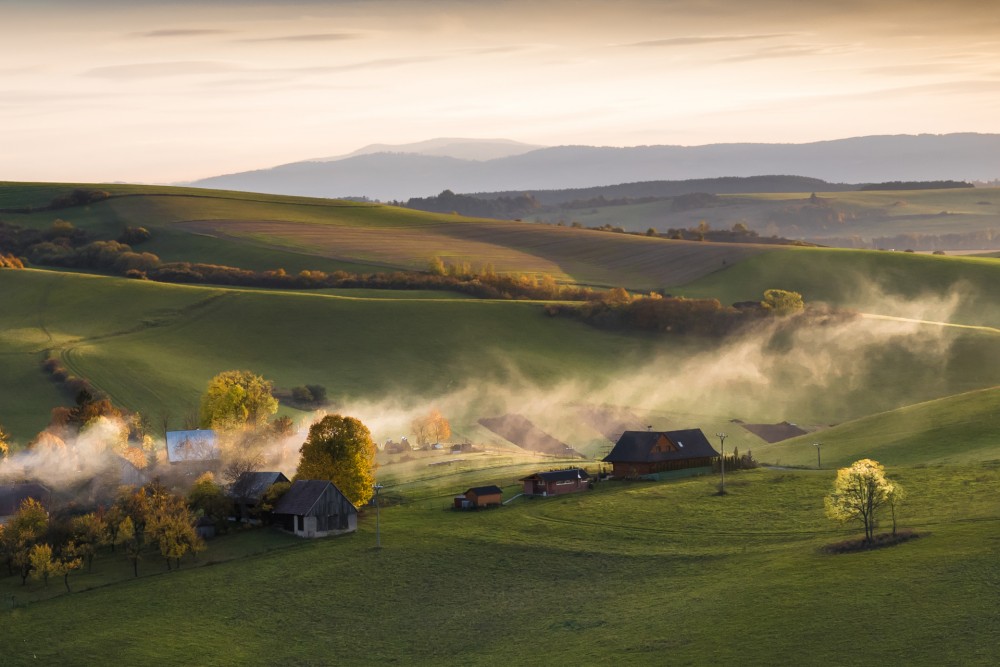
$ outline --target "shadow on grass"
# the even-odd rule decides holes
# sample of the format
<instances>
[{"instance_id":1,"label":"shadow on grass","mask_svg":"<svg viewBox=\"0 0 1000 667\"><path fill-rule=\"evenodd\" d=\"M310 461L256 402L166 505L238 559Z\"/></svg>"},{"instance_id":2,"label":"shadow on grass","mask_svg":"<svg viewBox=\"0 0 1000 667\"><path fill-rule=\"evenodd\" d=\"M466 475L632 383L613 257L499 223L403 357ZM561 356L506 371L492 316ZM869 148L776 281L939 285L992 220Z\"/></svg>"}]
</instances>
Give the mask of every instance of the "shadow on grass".
<instances>
[{"instance_id":1,"label":"shadow on grass","mask_svg":"<svg viewBox=\"0 0 1000 667\"><path fill-rule=\"evenodd\" d=\"M915 532L907 530L899 531L895 534L884 533L875 536L871 543L862 538L842 541L821 547L820 552L828 554L839 554L873 550L897 545L924 536Z\"/></svg>"}]
</instances>

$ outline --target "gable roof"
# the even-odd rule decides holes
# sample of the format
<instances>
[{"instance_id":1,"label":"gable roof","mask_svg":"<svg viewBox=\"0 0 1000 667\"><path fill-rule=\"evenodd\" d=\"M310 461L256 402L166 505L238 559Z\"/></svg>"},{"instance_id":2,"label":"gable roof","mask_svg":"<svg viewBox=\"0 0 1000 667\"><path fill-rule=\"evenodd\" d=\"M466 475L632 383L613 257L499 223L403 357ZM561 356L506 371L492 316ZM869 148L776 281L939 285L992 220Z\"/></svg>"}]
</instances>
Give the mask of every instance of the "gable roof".
<instances>
[{"instance_id":1,"label":"gable roof","mask_svg":"<svg viewBox=\"0 0 1000 667\"><path fill-rule=\"evenodd\" d=\"M570 468L568 469L540 472L533 474L520 480L523 481L537 478L547 482L554 481L560 481L589 479L588 473L581 468Z\"/></svg>"},{"instance_id":2,"label":"gable roof","mask_svg":"<svg viewBox=\"0 0 1000 667\"><path fill-rule=\"evenodd\" d=\"M197 430L173 431L166 432L166 444L168 460L170 463L217 460L220 456L217 434L211 429Z\"/></svg>"},{"instance_id":3,"label":"gable roof","mask_svg":"<svg viewBox=\"0 0 1000 667\"><path fill-rule=\"evenodd\" d=\"M469 489L464 492L464 495L468 495L469 493L473 493L478 496L497 494L502 494L502 489L495 485L475 487Z\"/></svg>"},{"instance_id":4,"label":"gable roof","mask_svg":"<svg viewBox=\"0 0 1000 667\"><path fill-rule=\"evenodd\" d=\"M274 514L307 515L330 487L336 494L343 497L342 492L328 480L296 480L279 501L272 512ZM353 505L344 496L345 503L353 509Z\"/></svg>"},{"instance_id":5,"label":"gable roof","mask_svg":"<svg viewBox=\"0 0 1000 667\"><path fill-rule=\"evenodd\" d=\"M50 495L49 489L37 483L29 483L25 484L13 484L0 486L0 516L9 516L17 513L21 504L25 499L32 498L44 504L48 502Z\"/></svg>"},{"instance_id":6,"label":"gable roof","mask_svg":"<svg viewBox=\"0 0 1000 667\"><path fill-rule=\"evenodd\" d=\"M242 499L260 500L271 486L279 482L289 483L290 481L283 473L276 471L268 471L266 472L245 472L240 475L230 488L230 493Z\"/></svg>"},{"instance_id":7,"label":"gable roof","mask_svg":"<svg viewBox=\"0 0 1000 667\"><path fill-rule=\"evenodd\" d=\"M681 430L660 432L654 431L625 431L612 450L602 461L613 463L654 462L713 457L719 456L700 429Z\"/></svg>"}]
</instances>

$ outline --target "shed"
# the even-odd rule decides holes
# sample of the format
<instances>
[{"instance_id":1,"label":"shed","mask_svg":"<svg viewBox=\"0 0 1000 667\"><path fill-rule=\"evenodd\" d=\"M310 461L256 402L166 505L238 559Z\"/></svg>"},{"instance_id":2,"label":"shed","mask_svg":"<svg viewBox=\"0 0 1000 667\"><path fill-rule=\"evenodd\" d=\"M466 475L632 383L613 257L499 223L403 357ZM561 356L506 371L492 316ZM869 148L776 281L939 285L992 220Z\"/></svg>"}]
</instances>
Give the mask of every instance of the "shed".
<instances>
[{"instance_id":1,"label":"shed","mask_svg":"<svg viewBox=\"0 0 1000 667\"><path fill-rule=\"evenodd\" d=\"M568 468L568 469L540 472L521 479L524 488L523 493L530 496L547 496L560 495L587 490L590 486L590 476L583 468Z\"/></svg>"},{"instance_id":2,"label":"shed","mask_svg":"<svg viewBox=\"0 0 1000 667\"><path fill-rule=\"evenodd\" d=\"M272 514L282 528L299 536L312 538L354 532L357 527L357 509L332 482L325 480L299 480L294 482L275 507Z\"/></svg>"},{"instance_id":3,"label":"shed","mask_svg":"<svg viewBox=\"0 0 1000 667\"><path fill-rule=\"evenodd\" d=\"M217 434L211 429L197 430L173 431L166 431L166 445L168 462L172 464L206 462L217 461L220 457L220 451Z\"/></svg>"},{"instance_id":4,"label":"shed","mask_svg":"<svg viewBox=\"0 0 1000 667\"><path fill-rule=\"evenodd\" d=\"M602 461L612 463L614 476L618 478L633 478L668 471L684 471L693 472L697 469L710 469L714 458L719 456L700 429L687 429L671 431L625 431L612 450Z\"/></svg>"},{"instance_id":5,"label":"shed","mask_svg":"<svg viewBox=\"0 0 1000 667\"><path fill-rule=\"evenodd\" d=\"M37 501L47 508L49 504L51 495L50 490L41 484L33 483L21 483L4 485L0 486L0 524L6 524L9 519L18 512L23 501L30 498Z\"/></svg>"},{"instance_id":6,"label":"shed","mask_svg":"<svg viewBox=\"0 0 1000 667\"><path fill-rule=\"evenodd\" d=\"M240 518L245 519L250 516L254 509L258 507L265 494L274 485L280 483L290 483L289 479L282 473L278 471L269 471L265 472L243 472L228 489L228 494L233 500L237 506Z\"/></svg>"},{"instance_id":7,"label":"shed","mask_svg":"<svg viewBox=\"0 0 1000 667\"><path fill-rule=\"evenodd\" d=\"M483 507L499 506L502 502L502 489L495 485L474 487L467 490L462 494L455 497L454 502L457 509L467 509Z\"/></svg>"}]
</instances>

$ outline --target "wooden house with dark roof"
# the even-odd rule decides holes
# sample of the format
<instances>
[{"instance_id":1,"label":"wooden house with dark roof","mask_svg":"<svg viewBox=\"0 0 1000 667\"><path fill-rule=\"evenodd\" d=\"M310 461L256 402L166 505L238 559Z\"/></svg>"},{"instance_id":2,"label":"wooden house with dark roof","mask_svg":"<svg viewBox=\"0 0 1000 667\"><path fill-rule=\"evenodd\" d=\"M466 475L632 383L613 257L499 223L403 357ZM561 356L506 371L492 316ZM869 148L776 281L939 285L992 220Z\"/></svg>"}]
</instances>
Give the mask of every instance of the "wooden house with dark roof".
<instances>
[{"instance_id":1,"label":"wooden house with dark roof","mask_svg":"<svg viewBox=\"0 0 1000 667\"><path fill-rule=\"evenodd\" d=\"M614 477L629 479L669 471L686 471L693 472L697 469L711 469L714 459L720 457L699 428L673 431L625 431L612 450L602 461L612 464Z\"/></svg>"},{"instance_id":2,"label":"wooden house with dark roof","mask_svg":"<svg viewBox=\"0 0 1000 667\"><path fill-rule=\"evenodd\" d=\"M272 515L280 527L299 536L311 538L354 532L357 528L357 509L332 482L325 480L299 480L292 483L291 487L280 499L273 510Z\"/></svg>"},{"instance_id":3,"label":"wooden house with dark roof","mask_svg":"<svg viewBox=\"0 0 1000 667\"><path fill-rule=\"evenodd\" d=\"M484 507L498 506L502 504L502 489L495 485L470 488L460 495L456 496L454 500L455 508L460 509L470 509Z\"/></svg>"},{"instance_id":4,"label":"wooden house with dark roof","mask_svg":"<svg viewBox=\"0 0 1000 667\"><path fill-rule=\"evenodd\" d=\"M228 490L228 494L233 500L237 507L238 512L237 516L242 520L248 519L260 504L264 496L273 485L280 483L290 483L289 479L282 473L277 471L244 472L231 484Z\"/></svg>"},{"instance_id":5,"label":"wooden house with dark roof","mask_svg":"<svg viewBox=\"0 0 1000 667\"><path fill-rule=\"evenodd\" d=\"M0 525L5 524L12 516L18 512L23 501L30 499L36 500L48 509L52 493L45 486L35 483L0 485Z\"/></svg>"},{"instance_id":6,"label":"wooden house with dark roof","mask_svg":"<svg viewBox=\"0 0 1000 667\"><path fill-rule=\"evenodd\" d=\"M568 469L548 471L535 473L522 479L524 495L545 497L583 491L590 488L590 476L583 468L568 468Z\"/></svg>"}]
</instances>

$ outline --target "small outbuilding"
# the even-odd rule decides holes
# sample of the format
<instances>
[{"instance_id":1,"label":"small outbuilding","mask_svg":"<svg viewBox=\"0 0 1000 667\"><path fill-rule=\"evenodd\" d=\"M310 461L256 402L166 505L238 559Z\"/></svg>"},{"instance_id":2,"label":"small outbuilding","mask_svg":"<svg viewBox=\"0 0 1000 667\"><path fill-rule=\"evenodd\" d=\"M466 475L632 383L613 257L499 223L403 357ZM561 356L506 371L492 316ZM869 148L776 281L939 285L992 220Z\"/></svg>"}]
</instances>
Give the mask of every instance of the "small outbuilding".
<instances>
[{"instance_id":1,"label":"small outbuilding","mask_svg":"<svg viewBox=\"0 0 1000 667\"><path fill-rule=\"evenodd\" d=\"M357 528L357 509L332 482L325 480L298 480L293 483L274 508L272 515L280 527L301 537L315 538L354 532Z\"/></svg>"},{"instance_id":2,"label":"small outbuilding","mask_svg":"<svg viewBox=\"0 0 1000 667\"><path fill-rule=\"evenodd\" d=\"M711 469L714 459L720 456L699 428L670 431L625 431L612 450L602 461L612 464L614 478L629 479L666 473L674 473L678 475L697 474Z\"/></svg>"},{"instance_id":3,"label":"small outbuilding","mask_svg":"<svg viewBox=\"0 0 1000 667\"><path fill-rule=\"evenodd\" d=\"M494 507L502 504L502 489L495 485L470 488L454 498L454 504L456 509L470 509L484 507Z\"/></svg>"},{"instance_id":4,"label":"small outbuilding","mask_svg":"<svg viewBox=\"0 0 1000 667\"><path fill-rule=\"evenodd\" d=\"M523 486L523 495L548 497L546 496L560 495L587 490L590 486L590 477L586 470L579 468L568 468L568 469L540 472L521 479Z\"/></svg>"},{"instance_id":5,"label":"small outbuilding","mask_svg":"<svg viewBox=\"0 0 1000 667\"><path fill-rule=\"evenodd\" d=\"M237 516L242 520L249 518L259 506L264 496L273 485L280 483L290 483L289 479L282 473L278 471L270 471L266 472L243 472L230 487L227 492L233 500L237 507Z\"/></svg>"}]
</instances>

